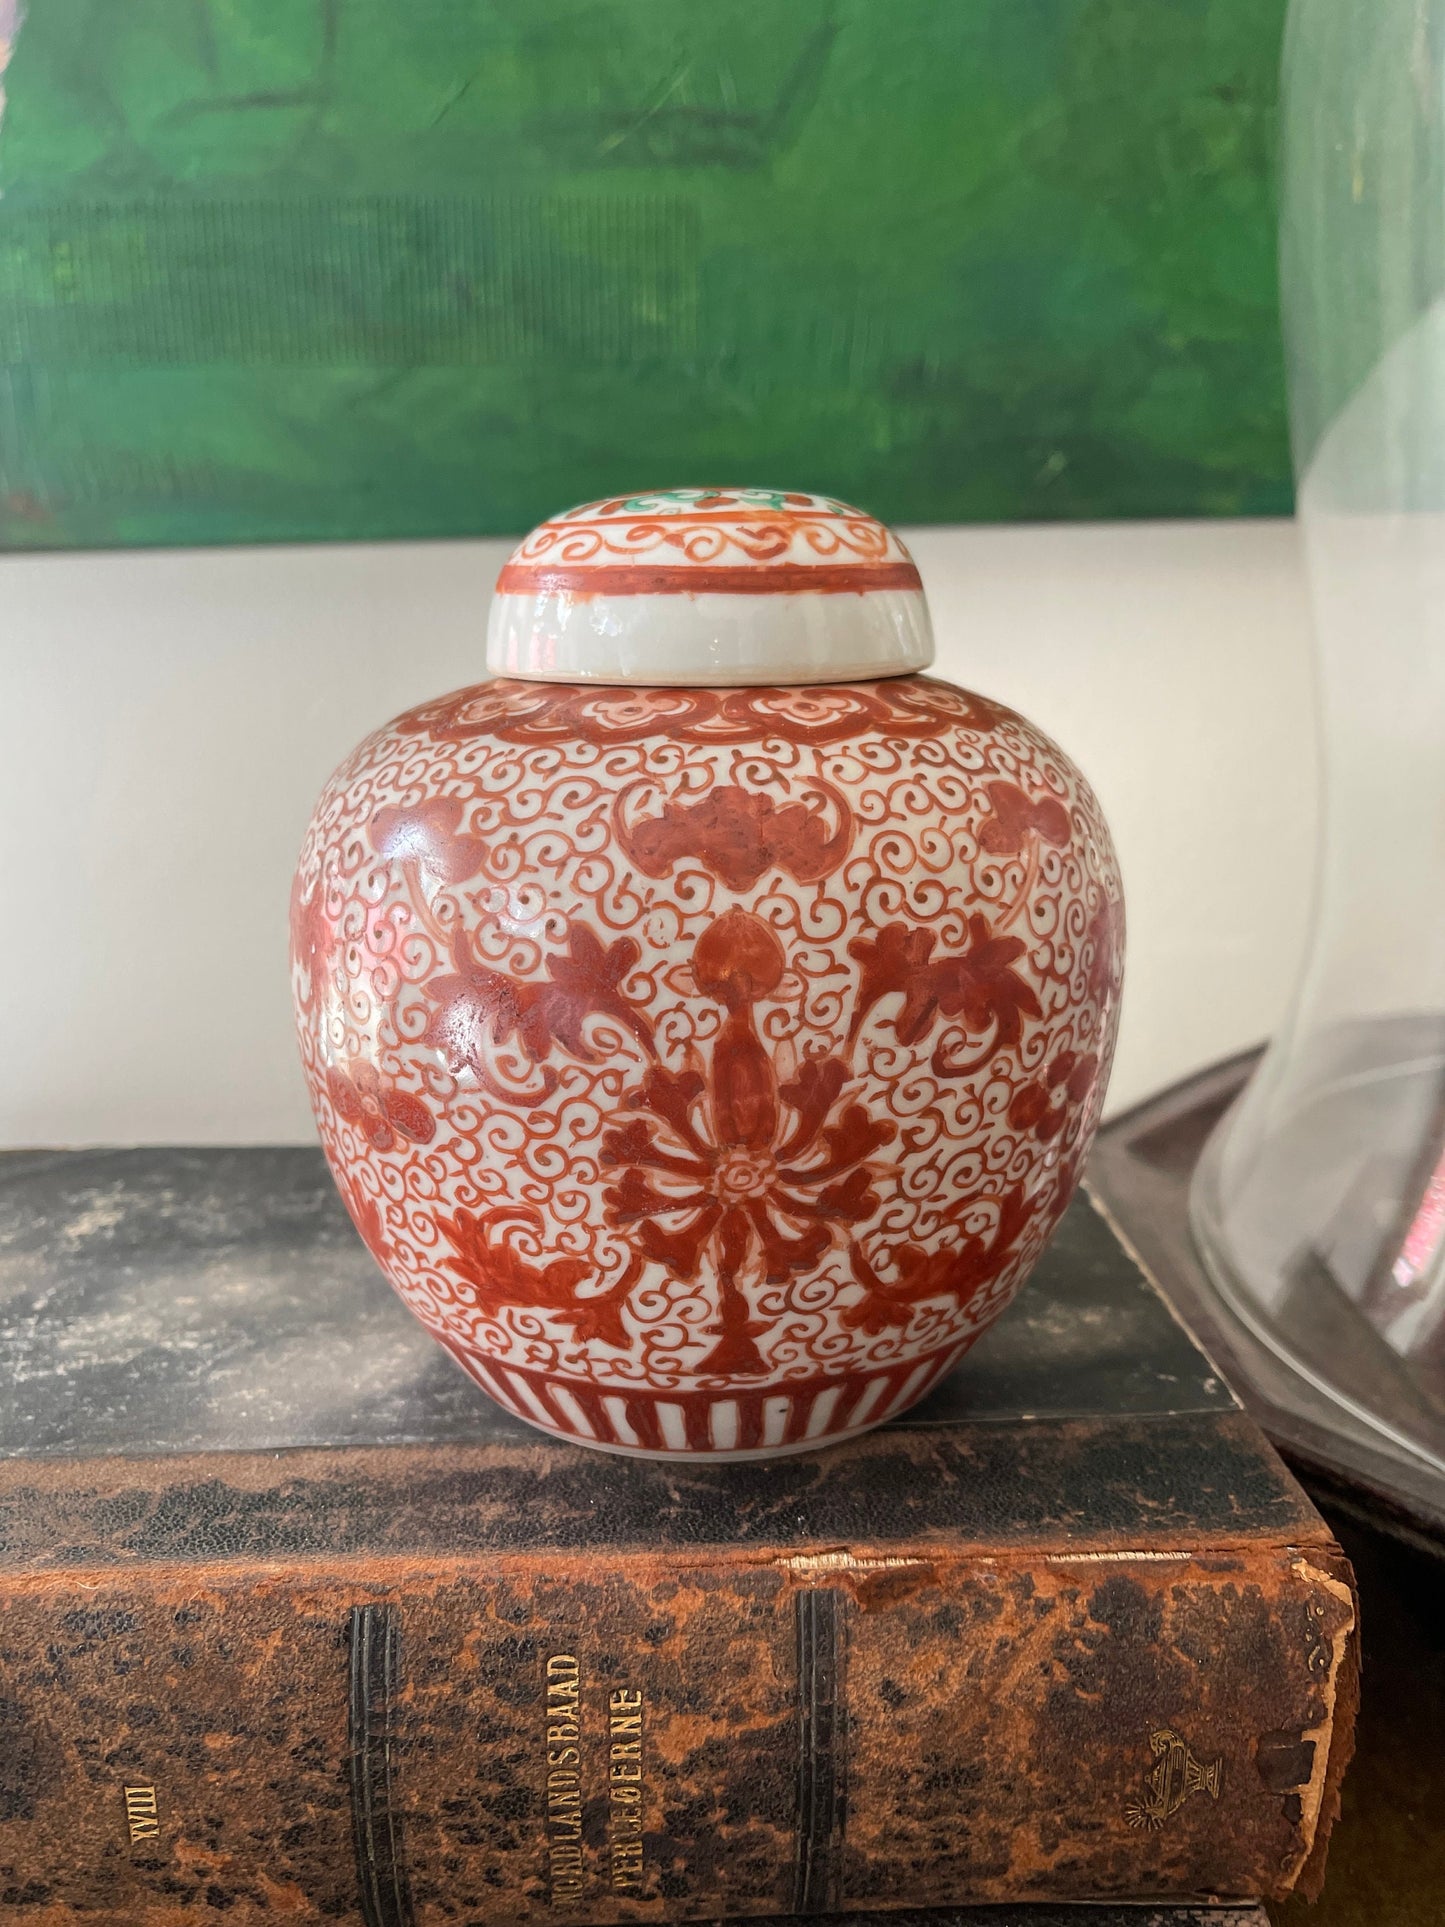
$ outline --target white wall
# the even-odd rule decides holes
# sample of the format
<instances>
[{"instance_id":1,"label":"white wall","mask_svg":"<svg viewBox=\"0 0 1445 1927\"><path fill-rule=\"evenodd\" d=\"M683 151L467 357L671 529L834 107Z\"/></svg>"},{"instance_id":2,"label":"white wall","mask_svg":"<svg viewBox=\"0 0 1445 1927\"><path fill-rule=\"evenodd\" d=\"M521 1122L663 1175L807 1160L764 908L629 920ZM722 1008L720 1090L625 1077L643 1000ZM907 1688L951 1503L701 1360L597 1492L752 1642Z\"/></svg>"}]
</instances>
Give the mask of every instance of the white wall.
<instances>
[{"instance_id":1,"label":"white wall","mask_svg":"<svg viewBox=\"0 0 1445 1927\"><path fill-rule=\"evenodd\" d=\"M326 774L365 731L412 702L479 678L487 593L507 544L465 543L0 558L0 1143L305 1140L312 1131L292 1047L285 957L288 878L310 805ZM1094 782L1116 834L1128 893L1130 962L1112 1109L1261 1036L1277 1021L1298 960L1306 911L1315 809L1307 613L1293 524L1281 522L927 530L908 534L933 603L941 672L1024 710L1072 751Z\"/></svg>"}]
</instances>

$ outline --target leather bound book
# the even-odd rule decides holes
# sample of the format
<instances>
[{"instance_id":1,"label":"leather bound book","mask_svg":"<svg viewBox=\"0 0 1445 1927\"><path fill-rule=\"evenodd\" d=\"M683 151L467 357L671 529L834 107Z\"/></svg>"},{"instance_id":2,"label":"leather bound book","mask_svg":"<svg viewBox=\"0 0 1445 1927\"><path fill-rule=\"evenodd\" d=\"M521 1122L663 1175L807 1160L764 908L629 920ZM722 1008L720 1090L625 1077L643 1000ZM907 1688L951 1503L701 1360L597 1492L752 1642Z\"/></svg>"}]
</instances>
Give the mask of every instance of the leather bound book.
<instances>
[{"instance_id":1,"label":"leather bound book","mask_svg":"<svg viewBox=\"0 0 1445 1927\"><path fill-rule=\"evenodd\" d=\"M184 1927L192 1921L463 1927L750 1917L1025 1903L1145 1900L1202 1903L1316 1890L1350 1739L1356 1667L1353 1578L1322 1521L1089 1200L1076 1201L1029 1286L958 1373L898 1424L813 1455L730 1465L625 1460L547 1440L488 1403L390 1295L309 1149L6 1153L0 1164L0 1920L23 1927Z\"/></svg>"}]
</instances>

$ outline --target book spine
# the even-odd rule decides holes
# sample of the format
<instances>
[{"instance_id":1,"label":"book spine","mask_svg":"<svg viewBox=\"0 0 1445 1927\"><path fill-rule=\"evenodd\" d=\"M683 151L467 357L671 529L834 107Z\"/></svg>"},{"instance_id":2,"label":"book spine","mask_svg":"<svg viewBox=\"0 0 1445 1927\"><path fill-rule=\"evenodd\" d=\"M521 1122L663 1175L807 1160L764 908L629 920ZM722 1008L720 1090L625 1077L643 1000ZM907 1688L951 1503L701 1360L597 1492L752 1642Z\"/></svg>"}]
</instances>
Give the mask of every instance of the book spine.
<instances>
[{"instance_id":1,"label":"book spine","mask_svg":"<svg viewBox=\"0 0 1445 1927\"><path fill-rule=\"evenodd\" d=\"M1246 1551L943 1556L923 1543L910 1552L582 1557L566 1554L427 1561L107 1568L9 1577L0 1596L0 1895L6 1921L167 1927L194 1920L366 1921L368 1927L699 1919L1034 1900L1285 1895L1317 1866L1340 1765L1336 1718L1348 1725L1354 1615L1348 1568L1333 1547L1255 1546Z\"/></svg>"}]
</instances>

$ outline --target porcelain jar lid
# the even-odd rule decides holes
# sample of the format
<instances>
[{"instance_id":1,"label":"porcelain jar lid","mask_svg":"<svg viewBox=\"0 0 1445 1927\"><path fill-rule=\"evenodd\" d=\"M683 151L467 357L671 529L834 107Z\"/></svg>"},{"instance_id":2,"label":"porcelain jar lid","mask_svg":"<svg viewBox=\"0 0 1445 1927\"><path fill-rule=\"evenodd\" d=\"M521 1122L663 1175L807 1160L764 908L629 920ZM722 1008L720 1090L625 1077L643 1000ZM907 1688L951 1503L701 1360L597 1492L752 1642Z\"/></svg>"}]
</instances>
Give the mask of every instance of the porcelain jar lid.
<instances>
[{"instance_id":1,"label":"porcelain jar lid","mask_svg":"<svg viewBox=\"0 0 1445 1927\"><path fill-rule=\"evenodd\" d=\"M825 497L779 489L673 489L610 499L568 510L541 523L515 549L498 577L488 628L487 665L492 674L528 680L686 686L764 685L852 681L907 673L928 667L933 655L931 623L916 566L896 534L866 513Z\"/></svg>"}]
</instances>

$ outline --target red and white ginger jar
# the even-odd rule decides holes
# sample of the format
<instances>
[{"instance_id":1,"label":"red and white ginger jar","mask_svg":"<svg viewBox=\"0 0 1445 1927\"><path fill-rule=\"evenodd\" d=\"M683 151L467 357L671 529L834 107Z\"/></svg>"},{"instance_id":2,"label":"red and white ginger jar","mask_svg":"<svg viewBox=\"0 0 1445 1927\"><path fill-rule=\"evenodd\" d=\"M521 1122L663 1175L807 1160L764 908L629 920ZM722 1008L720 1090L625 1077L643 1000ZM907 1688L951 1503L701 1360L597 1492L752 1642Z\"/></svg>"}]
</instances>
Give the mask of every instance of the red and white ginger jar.
<instances>
[{"instance_id":1,"label":"red and white ginger jar","mask_svg":"<svg viewBox=\"0 0 1445 1927\"><path fill-rule=\"evenodd\" d=\"M1121 971L1122 895L1108 832L1087 783L1052 743L1012 711L913 672L932 660L927 610L913 562L890 530L839 502L770 490L684 491L606 501L558 516L525 539L499 577L487 658L498 679L419 706L369 737L326 786L304 846L293 901L293 974L302 1056L326 1155L359 1232L406 1303L484 1389L514 1414L565 1438L614 1450L721 1458L807 1449L895 1417L936 1384L1007 1305L1070 1201L1099 1113L1115 1032Z\"/></svg>"}]
</instances>

